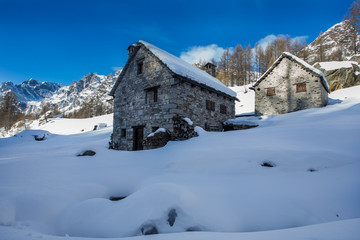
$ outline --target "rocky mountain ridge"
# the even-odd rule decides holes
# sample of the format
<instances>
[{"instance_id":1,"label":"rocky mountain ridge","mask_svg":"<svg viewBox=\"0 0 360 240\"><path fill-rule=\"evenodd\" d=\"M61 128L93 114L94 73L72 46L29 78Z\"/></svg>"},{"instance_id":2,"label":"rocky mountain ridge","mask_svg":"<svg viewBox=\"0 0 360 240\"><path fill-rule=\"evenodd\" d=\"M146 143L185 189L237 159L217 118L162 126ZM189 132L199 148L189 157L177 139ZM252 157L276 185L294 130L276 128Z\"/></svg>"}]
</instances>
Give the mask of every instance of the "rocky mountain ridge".
<instances>
[{"instance_id":1,"label":"rocky mountain ridge","mask_svg":"<svg viewBox=\"0 0 360 240\"><path fill-rule=\"evenodd\" d=\"M352 27L348 20L343 21L334 25L325 32L321 34L312 42L299 52L299 56L303 57L304 60L310 64L315 64L316 62L335 61L342 61L345 57L350 56L356 54L360 46L360 36L356 30Z\"/></svg>"},{"instance_id":2,"label":"rocky mountain ridge","mask_svg":"<svg viewBox=\"0 0 360 240\"><path fill-rule=\"evenodd\" d=\"M113 112L113 102L108 100L112 98L108 95L121 71L121 70L107 76L94 73L87 74L81 79L77 81L73 81L70 85L66 86L56 83L40 82L33 79L28 80L16 85L11 82L0 83L0 137L6 137L11 136L25 129L35 121L39 124L47 122L50 117L60 115L64 117L83 118L88 118Z\"/></svg>"},{"instance_id":3,"label":"rocky mountain ridge","mask_svg":"<svg viewBox=\"0 0 360 240\"><path fill-rule=\"evenodd\" d=\"M112 88L113 84L119 75L121 71L119 71L113 74L109 74L108 76L102 75L95 73L90 73L85 75L81 80L77 81L73 81L69 86L65 86L57 90L51 97L45 98L40 101L31 101L27 103L26 113L38 113L43 107L47 105L51 108L55 107L65 116L70 116L78 111L79 111L91 103L98 106L100 103L104 109L103 110L107 112L112 111L112 104L107 102L108 94Z\"/></svg>"},{"instance_id":4,"label":"rocky mountain ridge","mask_svg":"<svg viewBox=\"0 0 360 240\"><path fill-rule=\"evenodd\" d=\"M15 94L17 100L20 104L22 112L26 114L39 114L46 105L52 110L56 105L57 110L63 114L68 115L82 108L85 104L90 102L94 98L103 103L106 103L106 99L108 98L108 94L112 87L114 82L120 73L121 71L106 76L93 73L86 74L83 78L77 81L73 81L70 85L64 86L58 83L40 82L32 78L20 84L13 84L11 81L0 83L0 99L4 97L7 93L11 92Z\"/></svg>"},{"instance_id":5,"label":"rocky mountain ridge","mask_svg":"<svg viewBox=\"0 0 360 240\"><path fill-rule=\"evenodd\" d=\"M13 84L11 81L0 83L0 99L4 97L8 92L13 92L16 97L18 102L20 102L21 110L24 111L26 110L26 103L30 101L41 101L42 99L51 97L55 92L63 86L62 84L58 83L44 82L40 82L34 79L30 78L29 80L25 81L20 84Z\"/></svg>"}]
</instances>

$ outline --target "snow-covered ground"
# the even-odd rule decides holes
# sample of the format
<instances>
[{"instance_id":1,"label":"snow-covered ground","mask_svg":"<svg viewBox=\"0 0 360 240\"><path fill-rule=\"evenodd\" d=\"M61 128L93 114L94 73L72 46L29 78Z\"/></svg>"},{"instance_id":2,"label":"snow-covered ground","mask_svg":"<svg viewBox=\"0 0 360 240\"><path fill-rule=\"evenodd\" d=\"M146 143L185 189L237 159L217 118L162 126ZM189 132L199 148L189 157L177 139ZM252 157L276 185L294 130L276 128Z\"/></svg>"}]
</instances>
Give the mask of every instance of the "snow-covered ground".
<instances>
[{"instance_id":1,"label":"snow-covered ground","mask_svg":"<svg viewBox=\"0 0 360 240\"><path fill-rule=\"evenodd\" d=\"M252 85L253 84L248 84L250 85L240 86L231 87L229 88L237 93L237 98L240 100L235 102L235 111L236 115L243 115L254 114L255 110L255 93L253 90L249 90Z\"/></svg>"},{"instance_id":2,"label":"snow-covered ground","mask_svg":"<svg viewBox=\"0 0 360 240\"><path fill-rule=\"evenodd\" d=\"M161 149L132 152L108 150L108 143L112 131L111 124L112 115L80 120L55 119L36 130L26 130L13 137L0 139L0 240L47 239L74 239L101 238L134 239L208 239L257 239L277 240L282 239L355 240L360 239L360 86L337 91L331 94L331 104L321 109L312 109L276 116L265 116L258 122L260 126L249 130L225 132L205 132L198 128L200 136L186 141L170 142ZM141 236L141 231L145 232L154 228L161 234L150 236ZM97 155L76 157L86 150L93 150ZM35 141L33 135L45 136L45 141ZM110 201L109 197L127 197L118 201ZM93 126L106 122L97 130L92 132ZM265 162L273 167L260 166Z\"/></svg>"}]
</instances>

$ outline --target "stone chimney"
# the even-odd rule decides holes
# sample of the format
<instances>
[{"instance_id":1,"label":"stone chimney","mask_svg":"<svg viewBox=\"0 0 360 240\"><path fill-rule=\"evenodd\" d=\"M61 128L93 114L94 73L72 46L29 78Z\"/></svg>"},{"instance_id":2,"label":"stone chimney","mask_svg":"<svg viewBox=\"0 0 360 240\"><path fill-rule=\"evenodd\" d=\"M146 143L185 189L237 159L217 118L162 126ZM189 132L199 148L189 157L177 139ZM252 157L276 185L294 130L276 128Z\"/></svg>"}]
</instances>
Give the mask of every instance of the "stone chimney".
<instances>
[{"instance_id":1,"label":"stone chimney","mask_svg":"<svg viewBox=\"0 0 360 240\"><path fill-rule=\"evenodd\" d=\"M205 71L209 74L214 77L216 77L216 65L210 62L209 62L203 67L205 67Z\"/></svg>"},{"instance_id":2,"label":"stone chimney","mask_svg":"<svg viewBox=\"0 0 360 240\"><path fill-rule=\"evenodd\" d=\"M134 44L130 45L127 49L128 51L128 55L131 56L135 49L136 45Z\"/></svg>"}]
</instances>

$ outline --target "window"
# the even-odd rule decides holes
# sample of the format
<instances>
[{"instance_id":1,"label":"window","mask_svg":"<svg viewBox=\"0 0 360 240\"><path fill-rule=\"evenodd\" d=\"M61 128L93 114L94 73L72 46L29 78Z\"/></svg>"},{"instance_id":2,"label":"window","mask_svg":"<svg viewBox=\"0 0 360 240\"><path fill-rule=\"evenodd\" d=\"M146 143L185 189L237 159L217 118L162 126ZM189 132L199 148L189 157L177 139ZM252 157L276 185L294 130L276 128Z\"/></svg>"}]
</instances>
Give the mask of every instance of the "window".
<instances>
[{"instance_id":1,"label":"window","mask_svg":"<svg viewBox=\"0 0 360 240\"><path fill-rule=\"evenodd\" d=\"M215 111L215 102L208 100L206 100L206 109L211 111Z\"/></svg>"},{"instance_id":2,"label":"window","mask_svg":"<svg viewBox=\"0 0 360 240\"><path fill-rule=\"evenodd\" d=\"M158 90L159 86L154 86L156 87L153 87L145 89L146 97L145 95L146 101L146 103L153 103L158 102Z\"/></svg>"},{"instance_id":3,"label":"window","mask_svg":"<svg viewBox=\"0 0 360 240\"><path fill-rule=\"evenodd\" d=\"M143 62L138 62L137 65L137 73L138 75L143 73Z\"/></svg>"},{"instance_id":4,"label":"window","mask_svg":"<svg viewBox=\"0 0 360 240\"><path fill-rule=\"evenodd\" d=\"M271 87L273 88L267 88L267 96L274 96L275 94L275 87Z\"/></svg>"},{"instance_id":5,"label":"window","mask_svg":"<svg viewBox=\"0 0 360 240\"><path fill-rule=\"evenodd\" d=\"M306 92L306 83L299 83L297 84L296 85L296 90L297 94L299 92Z\"/></svg>"},{"instance_id":6,"label":"window","mask_svg":"<svg viewBox=\"0 0 360 240\"><path fill-rule=\"evenodd\" d=\"M221 104L220 105L220 113L222 114L226 114L227 113L227 109L225 105Z\"/></svg>"},{"instance_id":7,"label":"window","mask_svg":"<svg viewBox=\"0 0 360 240\"><path fill-rule=\"evenodd\" d=\"M121 137L126 137L126 129L124 128L122 129L121 130Z\"/></svg>"}]
</instances>

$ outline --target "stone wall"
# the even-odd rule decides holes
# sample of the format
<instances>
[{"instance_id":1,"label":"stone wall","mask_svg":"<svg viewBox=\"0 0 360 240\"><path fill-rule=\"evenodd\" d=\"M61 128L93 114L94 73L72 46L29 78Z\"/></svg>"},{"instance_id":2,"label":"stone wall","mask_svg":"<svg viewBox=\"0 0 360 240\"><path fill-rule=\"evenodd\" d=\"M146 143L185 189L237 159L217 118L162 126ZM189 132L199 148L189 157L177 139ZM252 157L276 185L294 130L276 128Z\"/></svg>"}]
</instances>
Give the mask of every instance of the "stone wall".
<instances>
[{"instance_id":1,"label":"stone wall","mask_svg":"<svg viewBox=\"0 0 360 240\"><path fill-rule=\"evenodd\" d=\"M282 114L303 109L326 106L328 99L328 94L323 86L319 77L308 70L306 70L297 63L292 61L285 57L281 61L272 71L272 72L255 87L255 110L256 114L261 115ZM302 92L296 92L296 84L300 83L306 83L306 91ZM268 88L275 88L275 94L272 96L268 96Z\"/></svg>"},{"instance_id":2,"label":"stone wall","mask_svg":"<svg viewBox=\"0 0 360 240\"><path fill-rule=\"evenodd\" d=\"M222 130L222 125L226 120L230 119L235 118L235 101L221 94L216 93L213 91L194 85L190 83L177 80L177 84L174 86L176 93L177 98L176 99L176 113L182 116L190 118L194 123L195 126L200 126L206 130L210 130L214 131L218 130ZM214 102L215 106L215 110L208 110L206 107L206 100ZM226 114L220 112L220 105L226 106Z\"/></svg>"}]
</instances>

